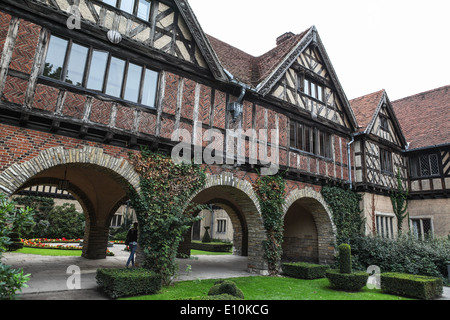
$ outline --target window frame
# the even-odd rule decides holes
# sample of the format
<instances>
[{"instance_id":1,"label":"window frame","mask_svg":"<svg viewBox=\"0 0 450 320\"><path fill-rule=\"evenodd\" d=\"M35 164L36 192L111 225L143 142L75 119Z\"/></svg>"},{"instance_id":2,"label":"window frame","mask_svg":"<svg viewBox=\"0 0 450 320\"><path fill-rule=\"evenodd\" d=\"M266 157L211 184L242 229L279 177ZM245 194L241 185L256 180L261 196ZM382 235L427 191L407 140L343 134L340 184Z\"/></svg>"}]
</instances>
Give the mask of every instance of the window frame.
<instances>
[{"instance_id":1,"label":"window frame","mask_svg":"<svg viewBox=\"0 0 450 320\"><path fill-rule=\"evenodd\" d=\"M216 233L225 234L227 231L227 220L225 219L219 218L221 219L216 219L216 223L217 227L216 229Z\"/></svg>"},{"instance_id":2,"label":"window frame","mask_svg":"<svg viewBox=\"0 0 450 320\"><path fill-rule=\"evenodd\" d=\"M98 0L100 1L104 4L116 8L116 9L126 13L132 15L137 18L144 21L149 22L151 17L152 3L151 1L143 0L144 1L148 3L149 3L148 18L144 19L138 16L140 1L142 0L130 0L133 1L133 8L131 13L121 9L122 1L124 0L113 0L115 1L115 5L110 5L112 4L107 3L103 0Z\"/></svg>"},{"instance_id":3,"label":"window frame","mask_svg":"<svg viewBox=\"0 0 450 320\"><path fill-rule=\"evenodd\" d=\"M298 151L303 152L329 160L332 160L333 155L332 154L332 134L324 130L322 130L295 120L290 120L290 148ZM301 142L298 140L301 134ZM294 136L291 135L294 133Z\"/></svg>"},{"instance_id":4,"label":"window frame","mask_svg":"<svg viewBox=\"0 0 450 320\"><path fill-rule=\"evenodd\" d=\"M441 175L441 169L439 153L429 153L427 154L421 154L411 158L410 163L410 173L413 178L418 178L437 177ZM429 174L425 174L425 170L423 167L422 159L426 157L429 167ZM436 164L437 168L437 173L433 173L432 157L435 157Z\"/></svg>"},{"instance_id":5,"label":"window frame","mask_svg":"<svg viewBox=\"0 0 450 320\"><path fill-rule=\"evenodd\" d=\"M379 158L380 156L380 171L384 174L393 175L394 171L393 164L393 160L392 153L391 151L381 147L379 147L380 153Z\"/></svg>"},{"instance_id":6,"label":"window frame","mask_svg":"<svg viewBox=\"0 0 450 320\"><path fill-rule=\"evenodd\" d=\"M299 82L299 88L298 88L301 93L324 104L326 103L325 98L325 96L326 86L317 81L313 80L309 77L302 74L300 74L299 76L298 74Z\"/></svg>"},{"instance_id":7,"label":"window frame","mask_svg":"<svg viewBox=\"0 0 450 320\"><path fill-rule=\"evenodd\" d=\"M395 236L394 219L395 216L393 214L377 213L375 215L376 230L376 234L381 237L383 238L394 239Z\"/></svg>"},{"instance_id":8,"label":"window frame","mask_svg":"<svg viewBox=\"0 0 450 320\"><path fill-rule=\"evenodd\" d=\"M64 84L88 91L93 92L100 93L128 103L139 105L148 108L155 109L160 81L160 72L151 67L147 64L136 63L134 60L127 59L101 48L96 47L90 44L82 44L78 41L58 34L51 34L47 45L45 53L42 58L42 64L40 72L40 76L53 81L63 82ZM49 51L49 47L52 37L54 37L67 41L61 74L58 79L44 75L45 67ZM68 65L70 61L70 56L72 52L73 43L84 47L88 49L84 67L82 85L75 85L65 81ZM103 70L101 90L88 87L89 78L92 65L92 60L95 52L102 52L106 54L106 62L105 69ZM106 93L112 58L121 60L125 62L123 70L120 88L120 92L119 96ZM126 86L129 66L131 64L141 67L137 101L129 100L125 99ZM143 91L146 78L147 70L154 73L156 77L156 81L154 89L154 100L151 105L142 104L144 93Z\"/></svg>"},{"instance_id":9,"label":"window frame","mask_svg":"<svg viewBox=\"0 0 450 320\"><path fill-rule=\"evenodd\" d=\"M410 217L409 221L410 225L410 229L415 237L421 240L424 240L426 235L430 235L432 239L434 236L434 228L433 217L431 216L416 216L414 217ZM429 221L429 231L426 233L424 232L423 223L424 219ZM420 228L420 231L418 228L417 232L418 231L416 234L414 227L416 222Z\"/></svg>"}]
</instances>

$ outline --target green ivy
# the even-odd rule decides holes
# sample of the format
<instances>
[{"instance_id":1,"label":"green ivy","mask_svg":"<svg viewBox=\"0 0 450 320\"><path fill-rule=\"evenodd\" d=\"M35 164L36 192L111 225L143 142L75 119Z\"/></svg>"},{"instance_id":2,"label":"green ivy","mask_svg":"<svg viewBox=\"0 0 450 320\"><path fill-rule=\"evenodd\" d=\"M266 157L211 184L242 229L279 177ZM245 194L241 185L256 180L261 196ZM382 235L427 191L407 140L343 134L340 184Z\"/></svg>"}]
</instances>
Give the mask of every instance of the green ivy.
<instances>
[{"instance_id":1,"label":"green ivy","mask_svg":"<svg viewBox=\"0 0 450 320\"><path fill-rule=\"evenodd\" d=\"M144 268L151 270L161 275L164 284L169 284L177 270L176 255L184 233L188 231L194 221L198 220L193 214L204 207L192 204L186 207L193 195L204 187L206 180L206 174L200 166L192 164L175 164L170 157L144 148L141 152L131 156L132 163L140 175L140 194L131 188L130 195L131 203L136 213L139 225L139 237L138 242L143 249L144 257Z\"/></svg>"},{"instance_id":2,"label":"green ivy","mask_svg":"<svg viewBox=\"0 0 450 320\"><path fill-rule=\"evenodd\" d=\"M272 176L260 176L253 186L258 198L266 232L267 238L263 243L264 251L264 258L268 261L269 272L272 276L278 274L280 259L281 261L283 236L284 231L283 228L284 223L283 218L283 206L285 202L285 181L282 176L278 175Z\"/></svg>"},{"instance_id":3,"label":"green ivy","mask_svg":"<svg viewBox=\"0 0 450 320\"><path fill-rule=\"evenodd\" d=\"M324 199L332 212L332 218L337 230L336 239L338 245L342 243L350 243L354 239L361 235L364 225L364 219L361 214L360 203L362 196L352 190L337 186L324 186L321 192Z\"/></svg>"}]
</instances>

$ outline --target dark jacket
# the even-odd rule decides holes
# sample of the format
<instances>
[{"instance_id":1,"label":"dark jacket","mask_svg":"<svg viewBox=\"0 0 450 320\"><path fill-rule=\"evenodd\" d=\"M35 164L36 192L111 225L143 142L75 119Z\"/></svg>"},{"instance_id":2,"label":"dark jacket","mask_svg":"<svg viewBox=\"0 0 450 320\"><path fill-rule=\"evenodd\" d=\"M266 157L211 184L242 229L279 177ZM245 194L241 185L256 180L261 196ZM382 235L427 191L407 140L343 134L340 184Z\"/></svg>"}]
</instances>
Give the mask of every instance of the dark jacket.
<instances>
[{"instance_id":1,"label":"dark jacket","mask_svg":"<svg viewBox=\"0 0 450 320\"><path fill-rule=\"evenodd\" d=\"M138 236L138 230L134 228L133 228L129 230L126 239L125 244L128 245L132 242L137 242Z\"/></svg>"}]
</instances>

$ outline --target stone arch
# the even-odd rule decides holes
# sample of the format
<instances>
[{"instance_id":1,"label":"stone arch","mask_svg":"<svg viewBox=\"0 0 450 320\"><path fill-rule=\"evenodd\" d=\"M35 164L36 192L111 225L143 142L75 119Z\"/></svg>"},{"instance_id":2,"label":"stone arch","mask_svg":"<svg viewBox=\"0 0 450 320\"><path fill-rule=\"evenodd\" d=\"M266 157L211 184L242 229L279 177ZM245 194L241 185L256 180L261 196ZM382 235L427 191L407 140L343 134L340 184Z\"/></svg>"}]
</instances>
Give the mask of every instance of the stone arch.
<instances>
[{"instance_id":1,"label":"stone arch","mask_svg":"<svg viewBox=\"0 0 450 320\"><path fill-rule=\"evenodd\" d=\"M336 228L333 222L331 211L320 193L311 188L308 187L304 189L296 189L290 192L286 199L284 207L284 219L288 218L288 212L291 213L290 209L294 209L295 205L304 209L305 215L309 215L311 220L314 224L317 237L313 245L317 251L317 257L314 256L318 263L325 264L333 261L335 252L333 244L335 243ZM293 245L295 244L290 244L285 241L285 246ZM305 221L308 221L306 216Z\"/></svg>"},{"instance_id":2,"label":"stone arch","mask_svg":"<svg viewBox=\"0 0 450 320\"><path fill-rule=\"evenodd\" d=\"M268 268L266 262L263 257L263 251L262 242L266 239L266 235L260 210L259 202L250 182L234 177L232 173L225 172L217 175L208 175L205 187L191 198L191 201L203 204L219 204L229 214L232 221L235 233L234 238L235 254L243 255L248 257L248 271L265 274Z\"/></svg>"},{"instance_id":3,"label":"stone arch","mask_svg":"<svg viewBox=\"0 0 450 320\"><path fill-rule=\"evenodd\" d=\"M103 149L94 147L86 146L80 149L73 149L67 150L61 147L50 148L40 152L38 156L21 164L17 163L13 164L0 174L0 190L9 196L15 192L31 178L41 172L56 166L72 164L92 164L112 171L125 180L138 191L140 189L139 184L139 177L133 166L125 159L115 158L103 152Z\"/></svg>"},{"instance_id":4,"label":"stone arch","mask_svg":"<svg viewBox=\"0 0 450 320\"><path fill-rule=\"evenodd\" d=\"M68 189L80 203L85 211L86 219L86 225L84 239L83 256L90 259L101 259L106 258L106 250L109 231L109 223L117 208L126 200L127 190L130 185L138 191L139 187L139 177L134 168L126 159L114 157L104 153L103 149L85 146L83 148L66 150L62 147L51 148L43 151L36 157L26 162L14 164L0 174L0 191L10 196L25 187L45 183L56 185L65 176L65 172L71 173L68 185Z\"/></svg>"}]
</instances>

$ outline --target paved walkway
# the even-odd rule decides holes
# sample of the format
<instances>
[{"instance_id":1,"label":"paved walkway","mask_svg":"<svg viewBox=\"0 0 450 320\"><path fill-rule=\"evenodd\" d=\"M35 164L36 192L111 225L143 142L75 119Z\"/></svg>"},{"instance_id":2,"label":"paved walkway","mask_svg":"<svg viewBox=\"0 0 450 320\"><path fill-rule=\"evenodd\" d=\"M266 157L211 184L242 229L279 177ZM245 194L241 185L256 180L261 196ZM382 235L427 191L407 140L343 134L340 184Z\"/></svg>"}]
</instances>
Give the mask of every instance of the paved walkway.
<instances>
[{"instance_id":1,"label":"paved walkway","mask_svg":"<svg viewBox=\"0 0 450 320\"><path fill-rule=\"evenodd\" d=\"M25 274L31 274L30 280L26 283L29 287L23 289L19 300L107 300L108 298L99 291L95 280L96 270L100 268L124 268L129 254L123 250L124 245L114 245L110 250L116 255L102 260L88 260L81 257L63 256L44 256L16 253L3 253L2 262L16 269L23 268ZM247 270L247 257L224 255L226 256L198 256L187 259L179 259L179 272L176 281L189 280L225 278L247 276L253 276ZM73 273L67 269L72 266L78 267L80 271L80 289L70 290L70 286L76 284L72 277Z\"/></svg>"},{"instance_id":2,"label":"paved walkway","mask_svg":"<svg viewBox=\"0 0 450 320\"><path fill-rule=\"evenodd\" d=\"M109 298L99 291L95 280L96 270L100 268L123 268L128 258L128 252L123 250L124 245L114 245L110 250L115 253L115 256L100 260L88 260L80 257L44 256L15 253L3 253L2 262L15 268L23 268L25 274L31 274L31 278L27 283L29 287L22 290L21 300L109 300ZM189 259L179 259L179 272L176 281L204 279L213 279L252 276L247 270L247 257L233 256L229 255L221 256L209 256L196 256ZM80 281L81 289L69 290L68 285L75 283L69 280L72 273L67 271L70 266L78 266L81 274ZM444 287L444 296L437 300L450 300L450 287Z\"/></svg>"}]
</instances>

